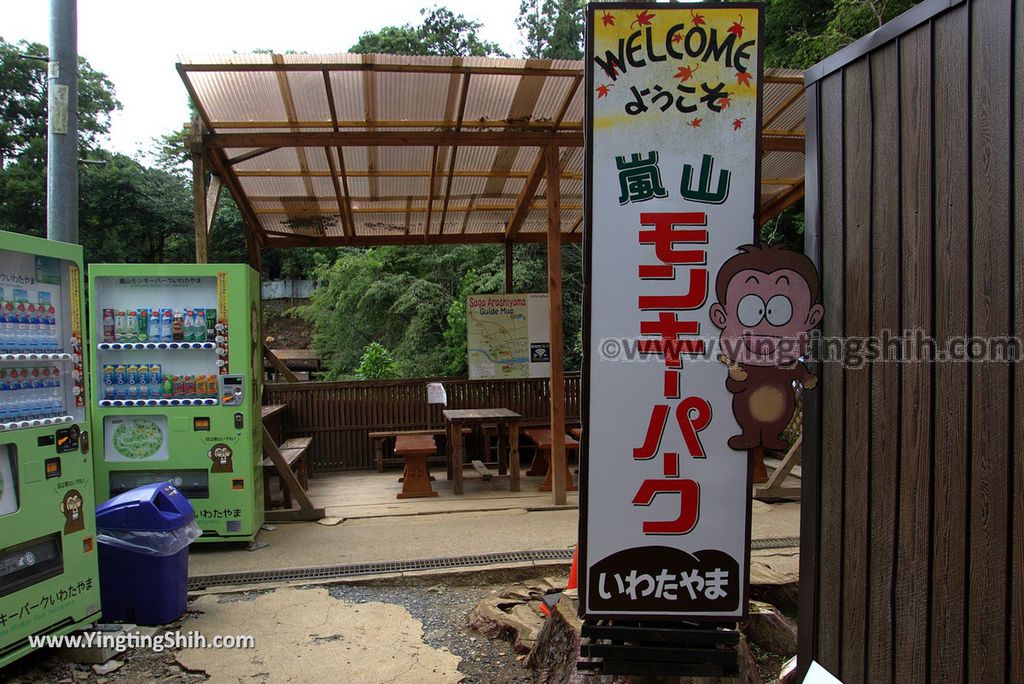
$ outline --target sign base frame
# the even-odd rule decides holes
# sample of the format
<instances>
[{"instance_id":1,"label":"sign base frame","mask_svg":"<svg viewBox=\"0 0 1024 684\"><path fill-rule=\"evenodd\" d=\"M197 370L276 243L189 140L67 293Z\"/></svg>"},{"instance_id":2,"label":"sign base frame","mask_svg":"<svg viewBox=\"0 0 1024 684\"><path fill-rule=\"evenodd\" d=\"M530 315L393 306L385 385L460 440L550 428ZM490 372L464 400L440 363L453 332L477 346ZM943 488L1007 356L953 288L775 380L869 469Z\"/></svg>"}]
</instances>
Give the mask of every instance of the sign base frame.
<instances>
[{"instance_id":1,"label":"sign base frame","mask_svg":"<svg viewBox=\"0 0 1024 684\"><path fill-rule=\"evenodd\" d=\"M588 673L611 675L729 677L739 676L738 647L740 636L736 623L678 622L643 622L616 620L597 620L582 623L580 657L577 663L577 670Z\"/></svg>"}]
</instances>

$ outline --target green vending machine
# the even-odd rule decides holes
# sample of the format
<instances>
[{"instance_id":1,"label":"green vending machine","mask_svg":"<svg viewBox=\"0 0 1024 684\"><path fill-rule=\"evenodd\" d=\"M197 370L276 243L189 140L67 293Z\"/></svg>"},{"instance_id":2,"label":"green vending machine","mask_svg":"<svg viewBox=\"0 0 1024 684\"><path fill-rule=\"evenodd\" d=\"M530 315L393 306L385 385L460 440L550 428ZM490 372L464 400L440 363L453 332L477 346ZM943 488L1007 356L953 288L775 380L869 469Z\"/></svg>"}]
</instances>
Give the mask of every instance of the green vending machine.
<instances>
[{"instance_id":1,"label":"green vending machine","mask_svg":"<svg viewBox=\"0 0 1024 684\"><path fill-rule=\"evenodd\" d=\"M93 480L93 455L90 444L83 344L84 325L82 247L0 231L0 668L33 650L28 641L31 636L64 634L97 620L100 609Z\"/></svg>"},{"instance_id":2,"label":"green vending machine","mask_svg":"<svg viewBox=\"0 0 1024 684\"><path fill-rule=\"evenodd\" d=\"M264 521L263 503L261 398L260 287L258 274L246 265L181 264L169 265L93 264L89 270L91 385L95 405L92 412L97 497L100 502L141 485L168 480L192 501L202 535L200 542L253 540Z\"/></svg>"}]
</instances>

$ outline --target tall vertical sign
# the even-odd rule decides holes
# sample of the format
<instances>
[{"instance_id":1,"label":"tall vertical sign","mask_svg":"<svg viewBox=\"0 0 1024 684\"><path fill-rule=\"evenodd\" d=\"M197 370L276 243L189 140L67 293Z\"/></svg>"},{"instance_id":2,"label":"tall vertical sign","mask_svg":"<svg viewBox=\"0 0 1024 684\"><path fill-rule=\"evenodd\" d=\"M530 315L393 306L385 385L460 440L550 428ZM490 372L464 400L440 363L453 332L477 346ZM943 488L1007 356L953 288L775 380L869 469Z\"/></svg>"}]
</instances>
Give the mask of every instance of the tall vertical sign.
<instances>
[{"instance_id":1,"label":"tall vertical sign","mask_svg":"<svg viewBox=\"0 0 1024 684\"><path fill-rule=\"evenodd\" d=\"M726 384L732 366L718 361L718 330L712 319L718 272L739 246L754 242L758 207L762 13L761 4L599 4L588 5L587 50L587 194L584 423L581 524L581 614L587 619L735 619L745 614L748 579L751 478L747 450L728 446L739 430Z\"/></svg>"}]
</instances>

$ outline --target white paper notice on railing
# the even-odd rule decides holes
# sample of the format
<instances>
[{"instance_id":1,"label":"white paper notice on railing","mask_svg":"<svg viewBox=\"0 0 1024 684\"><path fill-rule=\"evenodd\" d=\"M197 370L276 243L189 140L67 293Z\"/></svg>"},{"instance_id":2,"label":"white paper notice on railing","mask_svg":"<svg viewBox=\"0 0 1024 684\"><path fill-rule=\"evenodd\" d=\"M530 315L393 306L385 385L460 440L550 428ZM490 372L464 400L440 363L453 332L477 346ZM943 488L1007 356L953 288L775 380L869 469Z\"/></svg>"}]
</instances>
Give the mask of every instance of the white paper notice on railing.
<instances>
[{"instance_id":1,"label":"white paper notice on railing","mask_svg":"<svg viewBox=\"0 0 1024 684\"><path fill-rule=\"evenodd\" d=\"M427 394L428 404L436 404L447 405L447 396L446 391L442 383L427 383Z\"/></svg>"}]
</instances>

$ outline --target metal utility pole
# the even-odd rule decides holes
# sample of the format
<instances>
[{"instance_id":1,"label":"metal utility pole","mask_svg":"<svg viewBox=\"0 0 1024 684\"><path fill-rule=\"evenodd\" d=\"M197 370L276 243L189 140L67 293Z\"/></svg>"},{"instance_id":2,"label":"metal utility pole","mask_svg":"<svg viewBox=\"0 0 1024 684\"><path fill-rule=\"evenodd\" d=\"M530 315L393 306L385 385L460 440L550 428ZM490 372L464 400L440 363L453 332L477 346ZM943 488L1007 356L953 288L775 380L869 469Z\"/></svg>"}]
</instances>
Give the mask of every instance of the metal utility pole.
<instances>
[{"instance_id":1,"label":"metal utility pole","mask_svg":"<svg viewBox=\"0 0 1024 684\"><path fill-rule=\"evenodd\" d=\"M77 0L50 0L50 29L48 75L48 130L47 183L47 238L74 243L78 243L78 179Z\"/></svg>"}]
</instances>

